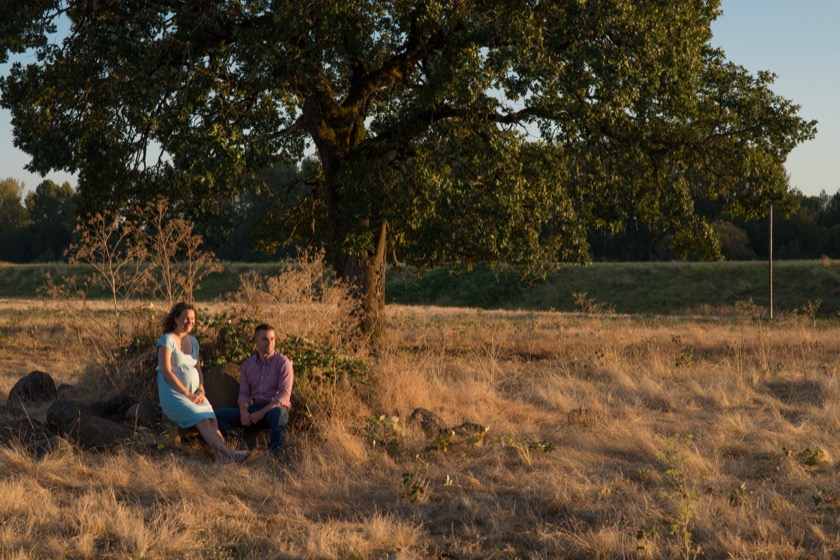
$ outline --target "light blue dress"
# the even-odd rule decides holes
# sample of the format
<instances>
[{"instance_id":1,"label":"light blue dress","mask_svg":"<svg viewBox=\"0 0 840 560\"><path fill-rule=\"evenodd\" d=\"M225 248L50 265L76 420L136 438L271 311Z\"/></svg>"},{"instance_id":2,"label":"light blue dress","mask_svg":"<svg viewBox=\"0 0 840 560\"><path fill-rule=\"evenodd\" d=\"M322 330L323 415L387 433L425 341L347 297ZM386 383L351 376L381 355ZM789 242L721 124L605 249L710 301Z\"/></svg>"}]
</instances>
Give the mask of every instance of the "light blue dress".
<instances>
[{"instance_id":1,"label":"light blue dress","mask_svg":"<svg viewBox=\"0 0 840 560\"><path fill-rule=\"evenodd\" d=\"M183 428L192 427L200 421L207 418L216 418L210 402L206 398L200 405L192 402L166 382L158 367L157 385L159 397L162 409L166 416ZM198 340L190 335L192 342L192 354L186 354L181 351L180 345L174 335L167 333L158 341L156 348L164 346L171 351L171 369L185 387L192 393L198 389L199 383L199 376L196 368L199 351Z\"/></svg>"}]
</instances>

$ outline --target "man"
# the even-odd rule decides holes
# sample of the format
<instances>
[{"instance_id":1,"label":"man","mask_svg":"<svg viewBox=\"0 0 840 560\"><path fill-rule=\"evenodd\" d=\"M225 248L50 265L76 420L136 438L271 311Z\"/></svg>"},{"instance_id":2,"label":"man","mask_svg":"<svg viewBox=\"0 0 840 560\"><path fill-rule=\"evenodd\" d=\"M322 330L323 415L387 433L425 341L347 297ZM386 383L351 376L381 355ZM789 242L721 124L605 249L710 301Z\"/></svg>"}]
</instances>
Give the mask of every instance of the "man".
<instances>
[{"instance_id":1,"label":"man","mask_svg":"<svg viewBox=\"0 0 840 560\"><path fill-rule=\"evenodd\" d=\"M255 329L254 337L256 353L242 363L238 408L222 408L215 411L221 426L228 430L239 426L267 429L271 429L270 436L269 450L273 457L282 457L291 403L290 399L294 376L292 361L275 350L276 335L273 327L266 324L260 324Z\"/></svg>"}]
</instances>

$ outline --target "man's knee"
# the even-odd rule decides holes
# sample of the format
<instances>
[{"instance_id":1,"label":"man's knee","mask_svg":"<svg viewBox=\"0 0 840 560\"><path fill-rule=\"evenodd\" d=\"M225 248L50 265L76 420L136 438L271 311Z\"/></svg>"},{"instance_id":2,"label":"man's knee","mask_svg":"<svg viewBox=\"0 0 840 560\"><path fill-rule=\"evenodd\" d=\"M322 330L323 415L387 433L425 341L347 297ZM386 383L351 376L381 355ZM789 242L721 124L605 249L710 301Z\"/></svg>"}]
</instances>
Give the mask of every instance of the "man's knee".
<instances>
[{"instance_id":1,"label":"man's knee","mask_svg":"<svg viewBox=\"0 0 840 560\"><path fill-rule=\"evenodd\" d=\"M288 425L288 412L285 408L281 407L277 407L270 410L266 416L266 420L272 425Z\"/></svg>"},{"instance_id":2,"label":"man's knee","mask_svg":"<svg viewBox=\"0 0 840 560\"><path fill-rule=\"evenodd\" d=\"M223 430L235 428L241 426L240 412L238 408L221 408L214 411L220 426Z\"/></svg>"}]
</instances>

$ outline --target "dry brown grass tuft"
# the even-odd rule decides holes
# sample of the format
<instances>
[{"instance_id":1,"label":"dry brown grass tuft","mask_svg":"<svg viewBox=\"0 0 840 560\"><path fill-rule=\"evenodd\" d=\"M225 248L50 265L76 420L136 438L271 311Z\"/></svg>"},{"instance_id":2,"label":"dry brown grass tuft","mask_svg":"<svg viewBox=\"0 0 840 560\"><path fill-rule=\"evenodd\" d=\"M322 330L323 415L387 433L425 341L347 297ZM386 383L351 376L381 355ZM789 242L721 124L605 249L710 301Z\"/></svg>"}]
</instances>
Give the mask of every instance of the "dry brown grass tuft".
<instances>
[{"instance_id":1,"label":"dry brown grass tuft","mask_svg":"<svg viewBox=\"0 0 840 560\"><path fill-rule=\"evenodd\" d=\"M0 556L4 558L402 558L832 558L840 554L840 493L837 434L840 429L840 341L837 325L794 317L772 324L741 320L648 319L393 306L383 347L373 362L374 392L338 383L319 395L327 405L306 431L291 431L286 462L279 465L259 450L245 465L219 467L204 453L151 456L129 446L113 453L90 453L64 447L37 461L18 446L0 447ZM50 372L61 384L87 380L87 363L69 316L51 314L37 301L29 308L8 308L0 312L0 389L6 394L16 380L34 368ZM339 304L329 299L305 310L283 324L286 333L338 342L342 335ZM449 428L469 421L489 428L484 436L449 432L431 438L406 420L417 406L435 412ZM271 321L290 316L287 300L261 310Z\"/></svg>"}]
</instances>

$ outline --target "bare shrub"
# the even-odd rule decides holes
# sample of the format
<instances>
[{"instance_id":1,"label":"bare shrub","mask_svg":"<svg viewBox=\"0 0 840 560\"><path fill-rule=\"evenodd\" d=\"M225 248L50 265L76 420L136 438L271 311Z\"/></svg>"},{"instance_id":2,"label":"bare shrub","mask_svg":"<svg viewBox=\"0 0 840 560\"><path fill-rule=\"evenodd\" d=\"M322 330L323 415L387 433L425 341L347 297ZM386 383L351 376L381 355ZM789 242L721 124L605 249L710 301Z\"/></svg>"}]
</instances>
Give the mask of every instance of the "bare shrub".
<instances>
[{"instance_id":1,"label":"bare shrub","mask_svg":"<svg viewBox=\"0 0 840 560\"><path fill-rule=\"evenodd\" d=\"M240 275L240 288L232 297L236 314L271 323L280 334L292 335L312 339L332 347L345 348L358 336L359 330L358 302L351 295L350 286L333 275L326 264L324 251L307 250L300 253L298 257L289 261L277 276L266 276L250 271Z\"/></svg>"},{"instance_id":2,"label":"bare shrub","mask_svg":"<svg viewBox=\"0 0 840 560\"><path fill-rule=\"evenodd\" d=\"M193 225L183 217L170 215L168 200L160 199L137 211L137 219L116 213L99 213L77 224L78 241L67 250L70 263L88 265L94 271L79 284L75 278L49 279L39 294L59 303L72 321L76 330L80 347L92 352L94 369L91 377L107 379L113 389L144 395L150 394L153 382L146 373L150 366L144 353L154 346L154 342L159 334L160 312L142 298L166 298L170 306L176 299L191 300L200 280L221 268L213 254L201 249L202 238L193 232ZM109 307L107 314L87 300L97 290L104 290L108 297Z\"/></svg>"},{"instance_id":3,"label":"bare shrub","mask_svg":"<svg viewBox=\"0 0 840 560\"><path fill-rule=\"evenodd\" d=\"M143 295L148 291L151 279L149 268L144 265L148 255L148 249L142 238L142 231L137 223L115 213L97 213L85 221L79 220L75 230L80 239L68 248L68 259L71 264L86 264L92 267L94 271L85 282L85 293L96 287L105 289L111 303L112 318L111 323L118 346L125 342L121 314L128 308L130 300Z\"/></svg>"},{"instance_id":4,"label":"bare shrub","mask_svg":"<svg viewBox=\"0 0 840 560\"><path fill-rule=\"evenodd\" d=\"M193 301L195 291L200 281L210 274L223 270L214 253L202 249L203 238L194 232L192 222L179 215L171 215L170 201L163 196L140 210L140 221L146 225L142 230L142 239L150 256L149 263L149 272L154 280L151 284L151 295L165 299L171 306L177 301Z\"/></svg>"},{"instance_id":5,"label":"bare shrub","mask_svg":"<svg viewBox=\"0 0 840 560\"><path fill-rule=\"evenodd\" d=\"M611 314L615 313L614 308L603 302L599 302L595 298L590 296L587 292L575 292L571 294L575 301L576 306L580 312L589 315Z\"/></svg>"}]
</instances>

